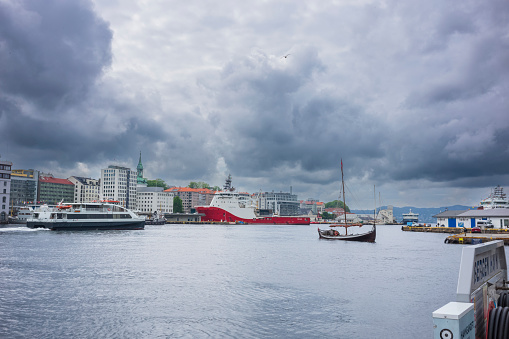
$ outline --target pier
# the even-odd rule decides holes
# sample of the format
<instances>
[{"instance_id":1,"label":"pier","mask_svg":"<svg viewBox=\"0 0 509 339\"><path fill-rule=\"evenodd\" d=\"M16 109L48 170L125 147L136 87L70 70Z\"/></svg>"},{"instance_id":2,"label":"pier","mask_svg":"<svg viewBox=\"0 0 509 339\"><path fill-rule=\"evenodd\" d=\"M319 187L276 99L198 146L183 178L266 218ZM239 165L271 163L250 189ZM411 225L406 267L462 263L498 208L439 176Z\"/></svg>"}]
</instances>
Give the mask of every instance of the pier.
<instances>
[{"instance_id":1,"label":"pier","mask_svg":"<svg viewBox=\"0 0 509 339\"><path fill-rule=\"evenodd\" d=\"M449 227L432 227L410 226L402 226L401 230L403 231L416 232L423 232L444 233L462 233L464 232L463 228Z\"/></svg>"},{"instance_id":2,"label":"pier","mask_svg":"<svg viewBox=\"0 0 509 339\"><path fill-rule=\"evenodd\" d=\"M471 228L445 227L422 227L402 226L402 231L415 232L451 233L454 234L449 236L444 240L445 243L456 244L479 244L496 240L503 240L505 245L509 245L509 229L487 229L482 231L482 233L471 233Z\"/></svg>"},{"instance_id":3,"label":"pier","mask_svg":"<svg viewBox=\"0 0 509 339\"><path fill-rule=\"evenodd\" d=\"M504 241L504 245L509 245L509 232L506 232L506 234L496 233L464 233L452 235L447 237L444 242L454 244L478 244L492 241L496 240L500 240Z\"/></svg>"}]
</instances>

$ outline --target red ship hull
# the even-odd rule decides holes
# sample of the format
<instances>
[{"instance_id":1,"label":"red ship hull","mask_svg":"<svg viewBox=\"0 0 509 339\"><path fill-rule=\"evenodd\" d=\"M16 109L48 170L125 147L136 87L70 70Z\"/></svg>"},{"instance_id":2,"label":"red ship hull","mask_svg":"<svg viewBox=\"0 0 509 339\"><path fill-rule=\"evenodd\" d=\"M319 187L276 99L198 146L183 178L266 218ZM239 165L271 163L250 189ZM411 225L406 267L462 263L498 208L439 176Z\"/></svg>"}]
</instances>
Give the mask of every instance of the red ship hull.
<instances>
[{"instance_id":1,"label":"red ship hull","mask_svg":"<svg viewBox=\"0 0 509 339\"><path fill-rule=\"evenodd\" d=\"M201 207L196 207L196 211L201 214L205 214L201 217L201 221L210 222L231 222L247 224L274 224L297 225L310 225L310 217L273 216L259 217L251 219L247 219L238 217L231 213L223 209L217 207L213 207L209 206L205 207Z\"/></svg>"}]
</instances>

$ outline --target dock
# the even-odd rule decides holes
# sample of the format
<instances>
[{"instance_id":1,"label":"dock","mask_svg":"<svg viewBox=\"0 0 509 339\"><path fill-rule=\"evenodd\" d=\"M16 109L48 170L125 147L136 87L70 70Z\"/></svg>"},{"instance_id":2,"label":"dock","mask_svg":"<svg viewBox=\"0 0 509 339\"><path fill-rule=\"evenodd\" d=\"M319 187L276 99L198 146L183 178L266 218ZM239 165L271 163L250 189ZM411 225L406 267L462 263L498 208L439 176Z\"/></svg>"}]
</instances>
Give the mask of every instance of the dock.
<instances>
[{"instance_id":1,"label":"dock","mask_svg":"<svg viewBox=\"0 0 509 339\"><path fill-rule=\"evenodd\" d=\"M415 232L449 233L454 234L447 237L444 242L452 244L479 244L496 240L503 240L505 245L509 245L509 229L495 229L497 228L483 230L482 233L471 233L471 228L447 227L428 227L406 226L402 226L402 231Z\"/></svg>"},{"instance_id":2,"label":"dock","mask_svg":"<svg viewBox=\"0 0 509 339\"><path fill-rule=\"evenodd\" d=\"M500 240L504 241L504 245L509 245L509 234L493 233L460 233L462 234L457 234L449 236L445 239L444 243L459 244L478 244L492 241L496 240Z\"/></svg>"},{"instance_id":3,"label":"dock","mask_svg":"<svg viewBox=\"0 0 509 339\"><path fill-rule=\"evenodd\" d=\"M402 226L402 231L417 232L423 232L444 233L460 233L464 232L463 228L449 227L431 227L411 226Z\"/></svg>"}]
</instances>

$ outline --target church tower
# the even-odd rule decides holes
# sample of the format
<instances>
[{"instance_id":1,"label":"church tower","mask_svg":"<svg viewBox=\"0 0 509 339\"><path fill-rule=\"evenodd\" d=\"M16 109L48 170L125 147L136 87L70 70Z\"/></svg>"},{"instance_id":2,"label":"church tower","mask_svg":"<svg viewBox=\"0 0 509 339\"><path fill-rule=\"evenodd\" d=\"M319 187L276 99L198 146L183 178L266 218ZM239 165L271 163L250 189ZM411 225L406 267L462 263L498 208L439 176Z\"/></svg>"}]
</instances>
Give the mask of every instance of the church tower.
<instances>
[{"instance_id":1,"label":"church tower","mask_svg":"<svg viewBox=\"0 0 509 339\"><path fill-rule=\"evenodd\" d=\"M147 178L146 180L143 176L143 166L141 158L141 152L140 150L139 164L138 162L137 169L137 182L138 186L142 185L146 187L147 183Z\"/></svg>"}]
</instances>

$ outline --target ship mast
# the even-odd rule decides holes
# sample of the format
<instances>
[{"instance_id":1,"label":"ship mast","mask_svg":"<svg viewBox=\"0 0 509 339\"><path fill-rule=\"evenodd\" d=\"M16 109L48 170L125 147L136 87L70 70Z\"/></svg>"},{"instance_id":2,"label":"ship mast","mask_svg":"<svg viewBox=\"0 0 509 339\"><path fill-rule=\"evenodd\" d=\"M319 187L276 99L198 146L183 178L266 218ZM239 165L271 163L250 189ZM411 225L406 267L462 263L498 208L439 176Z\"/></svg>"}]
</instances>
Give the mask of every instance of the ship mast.
<instances>
[{"instance_id":1,"label":"ship mast","mask_svg":"<svg viewBox=\"0 0 509 339\"><path fill-rule=\"evenodd\" d=\"M342 159L341 160L341 167L342 181L343 205L345 220L345 235L347 235L347 228L348 230L347 223L346 208L345 195L344 178L343 170L343 166Z\"/></svg>"},{"instance_id":2,"label":"ship mast","mask_svg":"<svg viewBox=\"0 0 509 339\"><path fill-rule=\"evenodd\" d=\"M374 201L375 205L374 212L374 225L376 225L376 185L374 185Z\"/></svg>"}]
</instances>

